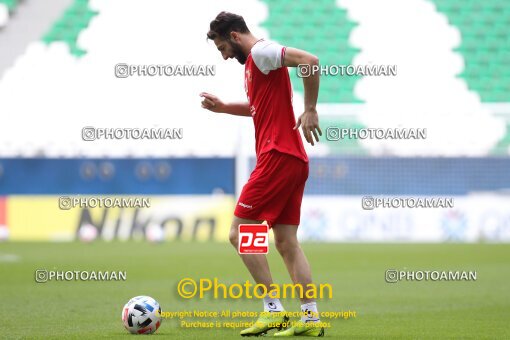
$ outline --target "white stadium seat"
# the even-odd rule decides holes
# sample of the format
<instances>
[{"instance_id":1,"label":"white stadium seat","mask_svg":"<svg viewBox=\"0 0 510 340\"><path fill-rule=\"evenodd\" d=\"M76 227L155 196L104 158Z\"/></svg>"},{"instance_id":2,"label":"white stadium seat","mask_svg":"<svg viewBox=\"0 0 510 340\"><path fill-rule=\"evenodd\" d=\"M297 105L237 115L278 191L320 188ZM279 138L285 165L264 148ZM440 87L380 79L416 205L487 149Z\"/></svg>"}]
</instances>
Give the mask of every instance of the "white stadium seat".
<instances>
[{"instance_id":1,"label":"white stadium seat","mask_svg":"<svg viewBox=\"0 0 510 340\"><path fill-rule=\"evenodd\" d=\"M211 113L201 108L199 92L212 92L227 101L246 101L243 84L243 68L234 60L224 61L212 42L205 41L208 25L218 12L226 10L243 14L252 32L260 38L271 38L261 24L269 17L267 5L260 0L181 1L177 4L167 0L90 0L89 7L99 13L79 35L76 45L87 52L82 58L72 55L66 42L53 42L48 46L41 41L32 42L25 52L0 80L0 112L8 112L10 119L0 124L0 143L13 141L12 149L22 149L30 155L51 144L47 152L53 155L64 154L96 155L109 154L120 156L129 154L219 156L234 155L239 148L254 151L252 119ZM484 155L495 146L505 133L505 122L487 111L482 104L479 95L469 89L464 79L458 76L465 68L463 55L453 50L462 42L459 30L428 0L337 0L337 6L346 10L351 21L359 24L350 32L349 43L360 50L354 58L353 64L398 64L398 75L394 77L365 77L356 82L354 92L364 103L356 118L364 127L399 127L429 128L427 139L402 143L398 140L364 140L360 143L369 153L406 156L419 155ZM80 139L83 126L108 127L141 127L184 128L184 141L140 141L132 140L85 142ZM216 77L142 77L119 79L114 76L114 66L119 63L138 64L216 64ZM294 99L297 115L301 112L303 96L296 92ZM0 5L0 26L8 17L5 6ZM322 146L306 149L316 154L327 152Z\"/></svg>"},{"instance_id":2,"label":"white stadium seat","mask_svg":"<svg viewBox=\"0 0 510 340\"><path fill-rule=\"evenodd\" d=\"M4 4L0 3L0 28L1 28L7 25L7 23L9 20L9 12L7 6Z\"/></svg>"}]
</instances>

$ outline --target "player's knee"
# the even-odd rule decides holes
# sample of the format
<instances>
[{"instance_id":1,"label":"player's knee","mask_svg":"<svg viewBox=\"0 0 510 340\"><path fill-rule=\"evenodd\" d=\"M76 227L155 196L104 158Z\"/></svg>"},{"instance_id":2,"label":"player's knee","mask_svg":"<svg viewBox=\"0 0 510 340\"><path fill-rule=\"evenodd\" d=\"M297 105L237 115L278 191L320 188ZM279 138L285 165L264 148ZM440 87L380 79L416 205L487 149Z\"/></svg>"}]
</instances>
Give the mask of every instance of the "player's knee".
<instances>
[{"instance_id":1,"label":"player's knee","mask_svg":"<svg viewBox=\"0 0 510 340\"><path fill-rule=\"evenodd\" d=\"M238 244L238 231L237 227L232 226L231 230L230 228L229 237L230 243L235 247L237 248Z\"/></svg>"},{"instance_id":2,"label":"player's knee","mask_svg":"<svg viewBox=\"0 0 510 340\"><path fill-rule=\"evenodd\" d=\"M275 244L276 248L281 255L283 256L294 250L295 248L299 247L299 245L296 241L282 238L275 238Z\"/></svg>"}]
</instances>

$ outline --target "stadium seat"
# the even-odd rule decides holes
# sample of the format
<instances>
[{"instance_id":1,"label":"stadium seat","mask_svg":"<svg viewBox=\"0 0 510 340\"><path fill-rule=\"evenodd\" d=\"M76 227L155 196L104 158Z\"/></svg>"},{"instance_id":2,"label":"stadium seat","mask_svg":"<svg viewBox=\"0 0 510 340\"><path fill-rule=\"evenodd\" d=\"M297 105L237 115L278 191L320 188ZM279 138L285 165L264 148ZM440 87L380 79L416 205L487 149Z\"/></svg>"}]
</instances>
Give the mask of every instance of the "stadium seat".
<instances>
[{"instance_id":1,"label":"stadium seat","mask_svg":"<svg viewBox=\"0 0 510 340\"><path fill-rule=\"evenodd\" d=\"M5 27L8 23L9 19L11 15L15 10L18 4L18 0L0 0L0 28Z\"/></svg>"},{"instance_id":2,"label":"stadium seat","mask_svg":"<svg viewBox=\"0 0 510 340\"><path fill-rule=\"evenodd\" d=\"M0 0L0 4L4 4L8 9L9 11L13 12L18 4L18 0Z\"/></svg>"},{"instance_id":3,"label":"stadium seat","mask_svg":"<svg viewBox=\"0 0 510 340\"><path fill-rule=\"evenodd\" d=\"M382 6L378 1L354 0L247 0L242 6L233 0L203 1L204 8L194 20L205 24L191 27L184 16L168 19L169 14L175 13L175 6L166 0L155 0L148 6L144 0L74 0L37 43L32 42L12 67L6 70L0 82L0 112L10 112L17 125L27 120L26 112L46 112L47 117L31 117L34 126L50 126L51 133L45 135L35 127L26 133L25 139L40 140L42 145L48 145L52 155L66 154L75 150L82 155L141 155L148 153L162 155L232 155L241 144L239 136L253 129L249 119L209 115L200 108L198 93L208 90L227 100L245 100L240 67L235 61L224 62L210 42L205 44L205 30L214 13L226 9L243 14L256 36L272 39L286 45L307 50L319 56L321 65L362 64L372 61L398 65L399 78L330 76L321 78L319 104L336 108L340 114L346 104L370 109L361 113L321 119L323 130L330 124L345 126L380 127L397 122L396 115L431 118L423 123L439 129L463 119L463 115L477 117L467 125L491 131L486 146L472 152L479 155L508 138L499 135L499 127L479 102L510 102L509 38L507 32L510 5L498 0L497 4L475 0L475 5L458 0L394 0ZM87 124L109 126L140 126L140 115L149 126L159 121L162 126L185 127L186 143L152 144L123 141L112 143L82 143L79 139L80 128ZM198 63L218 65L218 76L177 82L171 77L141 77L137 79L116 79L113 73L115 64L124 62L133 64ZM371 145L349 141L345 144L324 142L332 153L362 154L369 152ZM295 96L294 105L302 104L303 82L294 69L289 69ZM0 126L0 142L19 139L11 124ZM36 154L41 147L36 141L27 146L11 145L10 150L27 149L26 154ZM438 138L434 145L422 147L441 155L447 139ZM469 150L470 146L458 141L470 133L464 132L446 153L454 154L453 150ZM73 126L64 132L49 123L60 119ZM199 1L181 1L180 10L193 10ZM0 8L15 9L18 1L0 0ZM383 152L400 154L396 144L382 147ZM185 26L189 31L188 37L171 33ZM443 118L444 112L455 114L456 119ZM218 85L219 75L231 81ZM199 118L207 122L199 127L194 126ZM47 78L52 78L54 86L48 89ZM253 150L252 140L247 141L246 149ZM168 96L178 103L167 103ZM381 14L390 5L395 7ZM174 46L188 46L184 50Z\"/></svg>"},{"instance_id":4,"label":"stadium seat","mask_svg":"<svg viewBox=\"0 0 510 340\"><path fill-rule=\"evenodd\" d=\"M61 18L56 21L51 29L42 37L42 41L50 45L52 42L59 41L65 42L69 47L71 54L77 57L81 57L86 54L85 50L77 46L77 41L78 37L83 30L88 27L91 19L99 13L92 11L89 7L89 0L74 0L70 7L64 12Z\"/></svg>"},{"instance_id":5,"label":"stadium seat","mask_svg":"<svg viewBox=\"0 0 510 340\"><path fill-rule=\"evenodd\" d=\"M462 36L462 42L457 50L461 52L466 62L465 71L459 76L466 80L470 89L477 91L480 95L483 102L510 102L510 92L503 93L502 91L510 81L510 77L507 76L507 71L510 67L510 44L507 37L510 9L510 3L505 1L478 1L468 2L457 0L434 0L437 10L446 14L451 24L456 26L460 29ZM482 77L482 74L487 74L487 66L486 61L490 59L491 68L489 73L494 77Z\"/></svg>"},{"instance_id":6,"label":"stadium seat","mask_svg":"<svg viewBox=\"0 0 510 340\"><path fill-rule=\"evenodd\" d=\"M351 31L357 24L348 19L345 10L336 6L335 0L328 0L312 1L301 0L289 2L276 0L262 0L267 4L269 11L269 16L262 25L270 31L270 38L288 46L305 49L318 55L321 64L352 64L352 59L358 50L349 44L349 38ZM361 102L353 93L354 82L346 82L338 77L324 77L321 81L321 90L318 102L324 103L347 102ZM303 87L302 81L295 72L291 72L291 80L294 88L302 93ZM342 87L342 92L337 91L338 87Z\"/></svg>"},{"instance_id":7,"label":"stadium seat","mask_svg":"<svg viewBox=\"0 0 510 340\"><path fill-rule=\"evenodd\" d=\"M507 156L510 152L510 133L507 133L504 138L499 141L499 142L492 151L492 153L496 155ZM510 123L507 123L506 132L510 131ZM495 98L501 98L496 95Z\"/></svg>"},{"instance_id":8,"label":"stadium seat","mask_svg":"<svg viewBox=\"0 0 510 340\"><path fill-rule=\"evenodd\" d=\"M9 12L8 8L4 3L0 3L0 28L6 26L9 19Z\"/></svg>"}]
</instances>

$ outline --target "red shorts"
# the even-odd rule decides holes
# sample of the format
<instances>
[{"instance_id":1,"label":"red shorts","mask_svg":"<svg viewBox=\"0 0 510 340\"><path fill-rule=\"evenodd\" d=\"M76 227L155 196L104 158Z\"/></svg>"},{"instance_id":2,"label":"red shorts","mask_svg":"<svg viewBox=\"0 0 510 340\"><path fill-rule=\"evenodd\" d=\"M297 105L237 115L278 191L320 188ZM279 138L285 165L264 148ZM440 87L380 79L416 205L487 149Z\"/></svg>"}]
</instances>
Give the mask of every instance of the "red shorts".
<instances>
[{"instance_id":1,"label":"red shorts","mask_svg":"<svg viewBox=\"0 0 510 340\"><path fill-rule=\"evenodd\" d=\"M259 156L256 166L250 176L249 180L243 188L235 209L234 215L240 218L255 220L267 221L270 226L277 224L282 224L299 225L300 221L300 216L301 204L306 181L308 177L309 169L308 163L298 158L275 150L272 150Z\"/></svg>"}]
</instances>

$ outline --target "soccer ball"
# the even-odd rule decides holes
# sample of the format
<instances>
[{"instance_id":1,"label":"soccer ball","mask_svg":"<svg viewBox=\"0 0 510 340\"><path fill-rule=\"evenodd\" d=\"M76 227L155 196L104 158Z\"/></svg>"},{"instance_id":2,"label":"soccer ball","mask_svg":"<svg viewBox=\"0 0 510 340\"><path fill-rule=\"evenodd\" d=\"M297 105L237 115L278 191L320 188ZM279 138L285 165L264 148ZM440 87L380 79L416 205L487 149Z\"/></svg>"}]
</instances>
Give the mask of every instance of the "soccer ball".
<instances>
[{"instance_id":1,"label":"soccer ball","mask_svg":"<svg viewBox=\"0 0 510 340\"><path fill-rule=\"evenodd\" d=\"M122 313L122 320L126 329L133 334L150 334L155 332L161 324L161 308L158 302L149 296L137 296L128 301L123 308Z\"/></svg>"}]
</instances>

